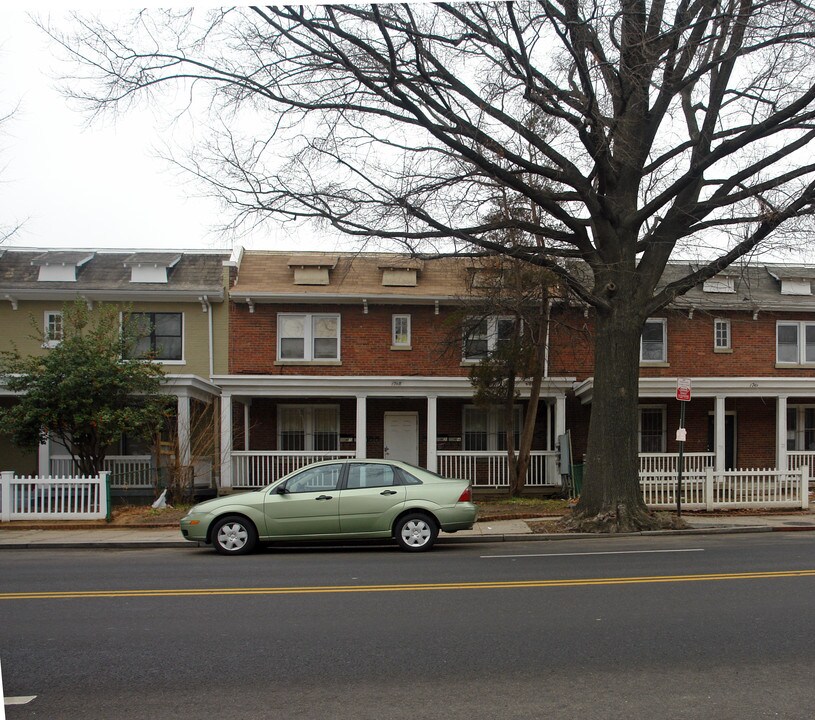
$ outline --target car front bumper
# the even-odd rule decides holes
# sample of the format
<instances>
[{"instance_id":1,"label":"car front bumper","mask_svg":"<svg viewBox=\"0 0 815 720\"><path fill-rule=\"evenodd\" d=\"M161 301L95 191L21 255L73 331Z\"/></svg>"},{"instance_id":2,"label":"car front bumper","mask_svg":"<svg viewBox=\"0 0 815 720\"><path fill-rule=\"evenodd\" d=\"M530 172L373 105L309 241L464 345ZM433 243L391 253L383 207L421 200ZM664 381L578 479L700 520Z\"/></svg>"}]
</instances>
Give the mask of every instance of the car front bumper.
<instances>
[{"instance_id":1,"label":"car front bumper","mask_svg":"<svg viewBox=\"0 0 815 720\"><path fill-rule=\"evenodd\" d=\"M188 515L181 519L180 524L181 533L184 539L194 542L205 542L210 519L208 516L194 515Z\"/></svg>"}]
</instances>

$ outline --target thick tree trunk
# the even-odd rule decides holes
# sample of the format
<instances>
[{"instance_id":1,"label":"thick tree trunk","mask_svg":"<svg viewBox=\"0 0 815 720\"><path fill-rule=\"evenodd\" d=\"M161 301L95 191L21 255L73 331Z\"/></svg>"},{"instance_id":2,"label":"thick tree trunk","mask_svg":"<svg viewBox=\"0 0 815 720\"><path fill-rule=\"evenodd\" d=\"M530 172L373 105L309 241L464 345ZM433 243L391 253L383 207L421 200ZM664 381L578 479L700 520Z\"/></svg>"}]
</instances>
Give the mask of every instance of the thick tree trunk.
<instances>
[{"instance_id":1,"label":"thick tree trunk","mask_svg":"<svg viewBox=\"0 0 815 720\"><path fill-rule=\"evenodd\" d=\"M623 302L617 302L609 311L597 311L595 333L595 372L583 489L572 520L575 527L586 530L614 532L626 532L655 527L655 520L648 512L642 498L638 474L638 377L640 338L644 322Z\"/></svg>"}]
</instances>

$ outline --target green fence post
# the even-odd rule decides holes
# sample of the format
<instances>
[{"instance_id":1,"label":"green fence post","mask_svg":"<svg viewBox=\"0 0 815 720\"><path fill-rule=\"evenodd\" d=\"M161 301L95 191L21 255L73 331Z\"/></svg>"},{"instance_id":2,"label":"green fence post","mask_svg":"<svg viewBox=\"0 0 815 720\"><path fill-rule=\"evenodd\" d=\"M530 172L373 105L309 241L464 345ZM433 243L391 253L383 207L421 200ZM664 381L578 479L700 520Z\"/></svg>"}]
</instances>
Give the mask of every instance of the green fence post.
<instances>
[{"instance_id":1,"label":"green fence post","mask_svg":"<svg viewBox=\"0 0 815 720\"><path fill-rule=\"evenodd\" d=\"M110 477L110 471L101 471L100 476L104 481L105 485L106 505L106 516L105 518L106 522L110 523L112 519L111 500Z\"/></svg>"}]
</instances>

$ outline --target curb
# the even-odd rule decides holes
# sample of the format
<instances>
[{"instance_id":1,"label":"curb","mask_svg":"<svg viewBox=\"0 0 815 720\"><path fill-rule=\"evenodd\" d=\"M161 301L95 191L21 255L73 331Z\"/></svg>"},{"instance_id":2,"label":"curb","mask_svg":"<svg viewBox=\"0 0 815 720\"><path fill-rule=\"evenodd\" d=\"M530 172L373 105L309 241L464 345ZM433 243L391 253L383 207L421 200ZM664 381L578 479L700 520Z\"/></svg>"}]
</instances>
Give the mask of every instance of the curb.
<instances>
[{"instance_id":1,"label":"curb","mask_svg":"<svg viewBox=\"0 0 815 720\"><path fill-rule=\"evenodd\" d=\"M39 542L0 543L0 551L4 550L25 549L31 550L44 549L131 549L147 549L202 546L200 544L187 541L171 541L128 541L112 542L108 541L98 542L53 542L49 541Z\"/></svg>"},{"instance_id":2,"label":"curb","mask_svg":"<svg viewBox=\"0 0 815 720\"><path fill-rule=\"evenodd\" d=\"M513 542L535 542L603 538L607 539L649 536L750 534L757 533L815 531L815 525L807 527L795 526L785 527L751 526L692 528L681 530L661 530L601 535L590 533L546 533L477 535L457 536L453 534L443 535L436 541L441 544L463 544ZM7 543L0 542L0 550L29 549L140 549L209 547L204 544L183 540L159 540L157 541L144 541L60 542L56 541Z\"/></svg>"},{"instance_id":3,"label":"curb","mask_svg":"<svg viewBox=\"0 0 815 720\"><path fill-rule=\"evenodd\" d=\"M644 531L628 533L599 534L591 533L561 533L503 534L455 537L455 536L440 536L437 541L446 544L457 544L487 542L524 542L570 540L581 539L606 539L648 536L703 535L761 533L786 530L788 528L775 528L767 526L740 526L736 527L702 528L693 528L682 530L666 530ZM811 528L795 528L795 530L815 530L815 525Z\"/></svg>"}]
</instances>

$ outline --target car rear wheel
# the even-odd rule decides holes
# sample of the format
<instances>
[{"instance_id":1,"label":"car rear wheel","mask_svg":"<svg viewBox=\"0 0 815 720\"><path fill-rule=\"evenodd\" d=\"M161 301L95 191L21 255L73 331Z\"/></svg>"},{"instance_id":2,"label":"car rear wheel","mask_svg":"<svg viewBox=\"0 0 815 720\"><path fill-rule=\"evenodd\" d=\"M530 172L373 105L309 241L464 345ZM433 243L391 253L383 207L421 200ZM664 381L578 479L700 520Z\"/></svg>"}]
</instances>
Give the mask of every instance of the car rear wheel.
<instances>
[{"instance_id":1,"label":"car rear wheel","mask_svg":"<svg viewBox=\"0 0 815 720\"><path fill-rule=\"evenodd\" d=\"M426 551L431 549L438 535L438 529L432 518L422 513L412 513L402 517L397 521L394 534L398 543L403 550L414 552Z\"/></svg>"},{"instance_id":2,"label":"car rear wheel","mask_svg":"<svg viewBox=\"0 0 815 720\"><path fill-rule=\"evenodd\" d=\"M229 516L217 521L212 531L212 542L215 549L218 553L229 555L237 555L251 553L257 545L257 532L253 524L244 518L235 516Z\"/></svg>"}]
</instances>

